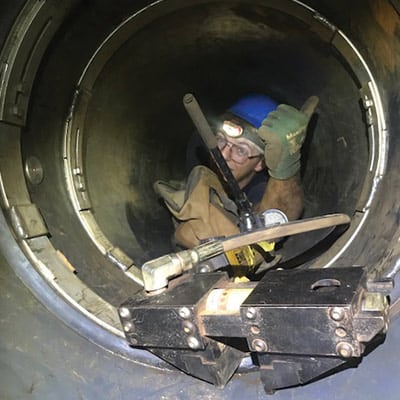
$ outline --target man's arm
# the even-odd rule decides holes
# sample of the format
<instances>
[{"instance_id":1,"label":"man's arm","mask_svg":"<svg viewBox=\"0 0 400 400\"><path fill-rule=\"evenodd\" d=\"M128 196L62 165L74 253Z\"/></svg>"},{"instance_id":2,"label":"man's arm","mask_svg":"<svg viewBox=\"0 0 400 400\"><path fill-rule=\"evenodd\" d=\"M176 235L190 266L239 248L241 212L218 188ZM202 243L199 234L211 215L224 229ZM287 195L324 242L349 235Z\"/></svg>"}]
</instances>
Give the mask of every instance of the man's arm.
<instances>
[{"instance_id":1,"label":"man's arm","mask_svg":"<svg viewBox=\"0 0 400 400\"><path fill-rule=\"evenodd\" d=\"M257 132L265 144L265 161L270 177L262 199L256 210L260 212L270 208L277 208L284 212L287 216L289 220L298 219L302 213L303 207L304 195L301 183L300 172L300 168L301 148L304 142L308 123L318 103L318 97L312 95L304 104L300 111L288 105L281 105L274 111L268 114L268 115Z\"/></svg>"},{"instance_id":2,"label":"man's arm","mask_svg":"<svg viewBox=\"0 0 400 400\"><path fill-rule=\"evenodd\" d=\"M301 183L300 175L298 174L290 178L282 180L270 177L267 186L260 203L256 205L256 211L261 212L267 209L276 208L284 212L289 220L294 220L299 218L303 209L304 195Z\"/></svg>"}]
</instances>

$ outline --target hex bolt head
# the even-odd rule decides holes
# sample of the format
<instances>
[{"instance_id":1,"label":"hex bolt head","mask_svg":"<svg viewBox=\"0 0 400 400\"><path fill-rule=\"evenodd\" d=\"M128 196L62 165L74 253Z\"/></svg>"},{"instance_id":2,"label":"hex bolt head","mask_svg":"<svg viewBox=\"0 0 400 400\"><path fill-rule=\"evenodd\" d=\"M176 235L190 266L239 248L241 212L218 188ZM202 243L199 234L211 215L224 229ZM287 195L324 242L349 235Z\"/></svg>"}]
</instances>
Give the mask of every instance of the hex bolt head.
<instances>
[{"instance_id":1,"label":"hex bolt head","mask_svg":"<svg viewBox=\"0 0 400 400\"><path fill-rule=\"evenodd\" d=\"M247 309L245 315L247 319L251 319L251 320L256 318L256 309L252 307L251 307Z\"/></svg>"},{"instance_id":2,"label":"hex bolt head","mask_svg":"<svg viewBox=\"0 0 400 400\"><path fill-rule=\"evenodd\" d=\"M131 316L130 311L127 307L121 307L119 310L119 315L123 318L127 318Z\"/></svg>"},{"instance_id":3,"label":"hex bolt head","mask_svg":"<svg viewBox=\"0 0 400 400\"><path fill-rule=\"evenodd\" d=\"M188 337L187 341L188 345L192 350L196 350L200 348L200 344L199 340L195 337L191 336L192 337Z\"/></svg>"},{"instance_id":4,"label":"hex bolt head","mask_svg":"<svg viewBox=\"0 0 400 400\"><path fill-rule=\"evenodd\" d=\"M331 319L338 322L343 320L345 317L345 311L343 308L339 307L333 307L330 311L330 315Z\"/></svg>"},{"instance_id":5,"label":"hex bolt head","mask_svg":"<svg viewBox=\"0 0 400 400\"><path fill-rule=\"evenodd\" d=\"M265 352L268 350L268 346L266 342L261 339L254 339L252 342L252 348L257 352Z\"/></svg>"},{"instance_id":6,"label":"hex bolt head","mask_svg":"<svg viewBox=\"0 0 400 400\"><path fill-rule=\"evenodd\" d=\"M351 344L346 342L339 342L336 347L337 354L344 358L349 358L353 356L354 350Z\"/></svg>"},{"instance_id":7,"label":"hex bolt head","mask_svg":"<svg viewBox=\"0 0 400 400\"><path fill-rule=\"evenodd\" d=\"M180 317L184 319L188 319L191 315L191 313L190 309L186 307L181 307L183 308L180 308L178 312Z\"/></svg>"}]
</instances>

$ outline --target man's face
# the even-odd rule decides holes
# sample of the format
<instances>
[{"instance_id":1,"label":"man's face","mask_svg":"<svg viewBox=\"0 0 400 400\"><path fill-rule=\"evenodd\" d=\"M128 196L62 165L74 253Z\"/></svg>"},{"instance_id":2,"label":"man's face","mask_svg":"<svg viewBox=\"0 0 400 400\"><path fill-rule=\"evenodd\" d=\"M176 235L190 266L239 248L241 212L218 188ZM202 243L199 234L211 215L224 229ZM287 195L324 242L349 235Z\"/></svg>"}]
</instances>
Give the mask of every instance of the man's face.
<instances>
[{"instance_id":1,"label":"man's face","mask_svg":"<svg viewBox=\"0 0 400 400\"><path fill-rule=\"evenodd\" d=\"M217 133L217 140L218 146L228 166L231 170L233 175L238 182L240 188L242 188L248 184L256 172L261 171L264 167L263 156L250 141L245 139L228 137L222 133Z\"/></svg>"}]
</instances>

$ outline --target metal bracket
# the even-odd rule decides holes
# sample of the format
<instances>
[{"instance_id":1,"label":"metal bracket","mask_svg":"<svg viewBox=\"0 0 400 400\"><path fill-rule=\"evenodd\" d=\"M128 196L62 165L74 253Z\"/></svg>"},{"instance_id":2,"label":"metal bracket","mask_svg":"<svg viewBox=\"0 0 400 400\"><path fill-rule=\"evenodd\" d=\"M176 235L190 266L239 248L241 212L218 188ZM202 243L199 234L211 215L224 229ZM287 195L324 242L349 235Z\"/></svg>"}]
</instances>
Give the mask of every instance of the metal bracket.
<instances>
[{"instance_id":1,"label":"metal bracket","mask_svg":"<svg viewBox=\"0 0 400 400\"><path fill-rule=\"evenodd\" d=\"M38 208L35 204L28 204L26 205L22 205L14 206L10 207L9 211L11 224L19 239L29 239L40 236L48 235L48 230Z\"/></svg>"},{"instance_id":2,"label":"metal bracket","mask_svg":"<svg viewBox=\"0 0 400 400\"><path fill-rule=\"evenodd\" d=\"M226 384L244 357L250 353L258 366L266 391L271 392L277 389L309 382L334 370L340 365L351 366L360 360L367 347L376 342L376 337L384 337L388 327L388 314L389 306L386 297L391 286L387 283L369 282L362 267L344 267L323 269L268 271L260 282L233 283L224 272L186 274L172 281L168 289L150 294L144 291L138 296L127 300L118 310L127 340L132 345L146 348L191 375L220 386Z\"/></svg>"}]
</instances>

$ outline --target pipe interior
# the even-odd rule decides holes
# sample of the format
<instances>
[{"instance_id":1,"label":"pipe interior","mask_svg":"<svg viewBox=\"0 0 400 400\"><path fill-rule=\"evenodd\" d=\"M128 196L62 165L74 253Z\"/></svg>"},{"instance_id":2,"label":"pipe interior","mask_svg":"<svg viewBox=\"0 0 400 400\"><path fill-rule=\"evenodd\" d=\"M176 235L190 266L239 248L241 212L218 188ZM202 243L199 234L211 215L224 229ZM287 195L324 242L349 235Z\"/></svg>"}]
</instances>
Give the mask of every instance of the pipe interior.
<instances>
[{"instance_id":1,"label":"pipe interior","mask_svg":"<svg viewBox=\"0 0 400 400\"><path fill-rule=\"evenodd\" d=\"M311 95L320 96L320 104L311 122L302 157L302 175L306 198L304 217L334 212L354 213L367 172L369 153L367 131L357 83L342 56L297 18L265 6L218 1L201 4L190 2L182 9L166 10L138 31L134 31L108 58L91 89L82 132L84 172L93 215L102 231L111 242L119 247L138 265L151 258L171 251L172 224L168 213L152 190L154 180L184 179L186 147L194 129L182 105L182 96L188 92L193 92L210 120L218 116L241 95L253 92L267 93L278 101L298 107ZM38 185L27 182L31 196L45 218L54 246L62 251L76 268L78 276L91 288L112 304L117 305L139 289L135 283L127 280L119 270L97 250L83 229L73 210L64 177L62 148L64 128L76 86L84 68L101 43L128 13L129 8L118 7L117 3L107 12L106 7L80 5L55 38L44 59L33 91L28 125L22 136L23 158L38 157L44 169L44 180ZM283 251L287 259L294 258L324 238L317 232L285 242Z\"/></svg>"}]
</instances>

